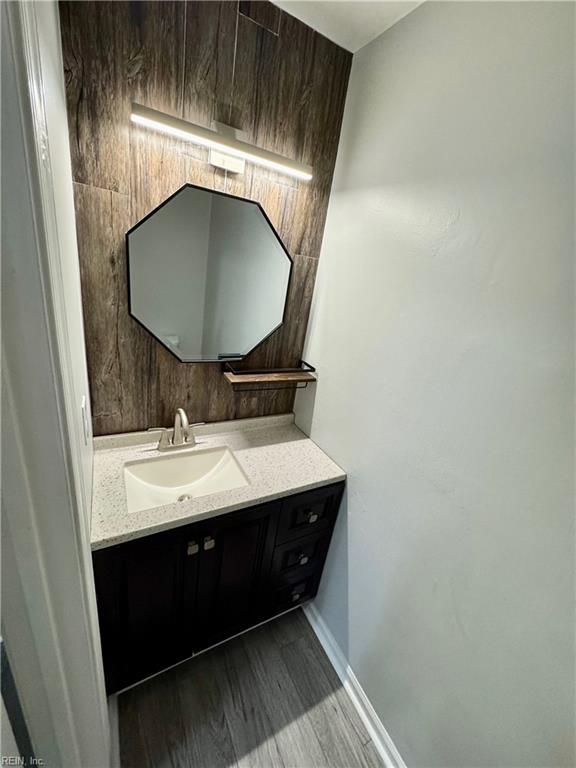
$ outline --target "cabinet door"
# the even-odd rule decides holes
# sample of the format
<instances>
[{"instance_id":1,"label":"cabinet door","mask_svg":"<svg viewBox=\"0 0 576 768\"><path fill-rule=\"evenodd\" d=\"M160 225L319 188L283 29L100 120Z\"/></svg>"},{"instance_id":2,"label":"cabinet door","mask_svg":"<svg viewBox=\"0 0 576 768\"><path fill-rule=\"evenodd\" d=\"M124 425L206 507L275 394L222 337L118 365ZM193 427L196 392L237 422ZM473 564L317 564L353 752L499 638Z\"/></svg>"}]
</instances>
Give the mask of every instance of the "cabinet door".
<instances>
[{"instance_id":1,"label":"cabinet door","mask_svg":"<svg viewBox=\"0 0 576 768\"><path fill-rule=\"evenodd\" d=\"M247 628L259 620L265 606L265 586L269 577L278 517L279 503L263 505L237 514L217 518L204 525L200 544L201 550L198 562L198 588L196 622L196 643L199 650Z\"/></svg>"},{"instance_id":2,"label":"cabinet door","mask_svg":"<svg viewBox=\"0 0 576 768\"><path fill-rule=\"evenodd\" d=\"M108 694L118 691L121 687L120 681L122 665L121 628L121 606L119 586L122 580L121 561L119 555L120 545L95 551L92 555L100 634L106 689Z\"/></svg>"},{"instance_id":3,"label":"cabinet door","mask_svg":"<svg viewBox=\"0 0 576 768\"><path fill-rule=\"evenodd\" d=\"M95 552L93 558L101 638L107 691L112 693L141 680L191 655L193 649L181 629L183 620L185 536L178 530L153 535ZM186 571L187 585L191 594L195 594L195 571L192 565Z\"/></svg>"},{"instance_id":4,"label":"cabinet door","mask_svg":"<svg viewBox=\"0 0 576 768\"><path fill-rule=\"evenodd\" d=\"M192 649L186 646L185 636L182 630L182 615L184 564L184 548L181 530L146 537L129 543L123 553L123 597L122 616L124 653L122 682L124 686L145 678L191 655Z\"/></svg>"}]
</instances>

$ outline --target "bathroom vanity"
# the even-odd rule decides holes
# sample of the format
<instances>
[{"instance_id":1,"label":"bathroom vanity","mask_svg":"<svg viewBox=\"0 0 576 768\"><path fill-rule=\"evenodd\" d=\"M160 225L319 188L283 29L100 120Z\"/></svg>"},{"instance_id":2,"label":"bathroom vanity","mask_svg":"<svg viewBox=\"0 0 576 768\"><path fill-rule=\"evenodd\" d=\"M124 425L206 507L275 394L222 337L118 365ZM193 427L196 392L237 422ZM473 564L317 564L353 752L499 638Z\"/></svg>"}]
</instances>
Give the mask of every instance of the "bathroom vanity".
<instances>
[{"instance_id":1,"label":"bathroom vanity","mask_svg":"<svg viewBox=\"0 0 576 768\"><path fill-rule=\"evenodd\" d=\"M96 438L92 540L94 569L107 691L112 694L238 633L304 603L316 595L344 487L345 473L294 425L292 414L208 425L195 429L197 445L169 455L158 451L157 440L147 432ZM204 468L184 494L178 473L178 462L188 478L194 461ZM142 493L161 493L162 505L143 510ZM134 475L143 482L135 497ZM230 462L234 463L238 474L231 474ZM214 490L222 482L226 490Z\"/></svg>"},{"instance_id":2,"label":"bathroom vanity","mask_svg":"<svg viewBox=\"0 0 576 768\"><path fill-rule=\"evenodd\" d=\"M107 691L117 692L245 630L301 604L316 595L342 495L345 474L294 425L292 414L190 427L185 410L177 408L173 430L158 427L157 434L139 433L95 438L92 535L94 570ZM252 399L270 396L270 389L294 388L315 379L312 366L276 369L232 368L271 338L284 322L294 262L259 202L186 183L126 232L129 315L182 366L192 363L219 363L228 401L233 401L232 413L240 392L253 391Z\"/></svg>"}]
</instances>

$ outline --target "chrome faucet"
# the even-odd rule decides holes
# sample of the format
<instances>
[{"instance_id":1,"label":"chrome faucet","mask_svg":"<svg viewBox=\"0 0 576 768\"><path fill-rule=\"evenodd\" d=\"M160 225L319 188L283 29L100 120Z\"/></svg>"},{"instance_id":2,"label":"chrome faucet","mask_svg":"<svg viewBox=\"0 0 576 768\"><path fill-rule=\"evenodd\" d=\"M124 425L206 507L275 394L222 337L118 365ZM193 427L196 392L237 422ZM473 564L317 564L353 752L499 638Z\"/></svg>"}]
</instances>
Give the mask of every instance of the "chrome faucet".
<instances>
[{"instance_id":1,"label":"chrome faucet","mask_svg":"<svg viewBox=\"0 0 576 768\"><path fill-rule=\"evenodd\" d=\"M196 446L196 440L192 430L193 426L201 426L205 422L201 422L190 425L186 412L182 408L178 408L175 415L174 426L173 430L165 428L151 428L147 430L150 432L161 432L157 450L162 451L179 449Z\"/></svg>"},{"instance_id":2,"label":"chrome faucet","mask_svg":"<svg viewBox=\"0 0 576 768\"><path fill-rule=\"evenodd\" d=\"M181 446L188 442L191 432L191 431L188 419L184 409L178 408L175 415L174 428L173 433L172 444L175 448ZM195 442L192 436L193 441Z\"/></svg>"}]
</instances>

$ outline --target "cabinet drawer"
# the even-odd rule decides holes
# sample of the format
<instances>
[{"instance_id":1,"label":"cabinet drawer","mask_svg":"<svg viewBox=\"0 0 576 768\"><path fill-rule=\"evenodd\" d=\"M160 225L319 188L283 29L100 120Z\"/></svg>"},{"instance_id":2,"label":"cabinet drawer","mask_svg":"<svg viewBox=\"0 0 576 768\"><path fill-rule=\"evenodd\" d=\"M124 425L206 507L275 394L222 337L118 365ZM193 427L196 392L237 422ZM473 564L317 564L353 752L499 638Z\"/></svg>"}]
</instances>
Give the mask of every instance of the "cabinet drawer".
<instances>
[{"instance_id":1,"label":"cabinet drawer","mask_svg":"<svg viewBox=\"0 0 576 768\"><path fill-rule=\"evenodd\" d=\"M307 573L321 568L325 559L330 539L330 533L326 531L321 531L315 535L290 541L275 548L273 561L271 578L273 585L277 586L286 579L291 579L301 573Z\"/></svg>"},{"instance_id":2,"label":"cabinet drawer","mask_svg":"<svg viewBox=\"0 0 576 768\"><path fill-rule=\"evenodd\" d=\"M337 513L343 489L343 483L339 483L302 494L290 497L284 501L277 536L277 545L282 543L318 532L332 529Z\"/></svg>"},{"instance_id":3,"label":"cabinet drawer","mask_svg":"<svg viewBox=\"0 0 576 768\"><path fill-rule=\"evenodd\" d=\"M286 610L291 607L302 603L314 597L317 592L321 576L321 572L315 572L295 581L280 588L271 593L271 598L270 615Z\"/></svg>"}]
</instances>

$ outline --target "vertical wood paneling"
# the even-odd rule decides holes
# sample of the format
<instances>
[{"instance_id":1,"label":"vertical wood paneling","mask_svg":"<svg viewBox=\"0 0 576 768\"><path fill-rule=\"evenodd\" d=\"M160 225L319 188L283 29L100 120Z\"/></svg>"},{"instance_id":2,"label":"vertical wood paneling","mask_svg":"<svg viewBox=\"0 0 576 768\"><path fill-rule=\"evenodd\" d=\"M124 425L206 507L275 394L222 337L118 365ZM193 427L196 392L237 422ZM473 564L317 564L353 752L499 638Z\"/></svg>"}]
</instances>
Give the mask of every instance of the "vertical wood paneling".
<instances>
[{"instance_id":1,"label":"vertical wood paneling","mask_svg":"<svg viewBox=\"0 0 576 768\"><path fill-rule=\"evenodd\" d=\"M213 121L228 122L234 63L236 24L237 19L236 2L187 2L185 41L185 92L183 118L210 128Z\"/></svg>"},{"instance_id":2,"label":"vertical wood paneling","mask_svg":"<svg viewBox=\"0 0 576 768\"><path fill-rule=\"evenodd\" d=\"M217 364L181 364L128 315L124 232L186 181L259 200L295 259L285 325L244 362L244 367L295 365L301 357L339 134L351 55L269 4L244 3L241 14L237 2L61 2L60 9L83 296L95 435L170 424L176 407L184 406L194 420L211 421L287 412L292 408L294 392L233 393ZM209 165L207 150L129 124L129 113L132 100L209 127L215 119L236 126L255 144L313 165L315 177L308 185L248 164L244 176L232 176ZM274 25L278 13L278 35L266 28Z\"/></svg>"},{"instance_id":3,"label":"vertical wood paneling","mask_svg":"<svg viewBox=\"0 0 576 768\"><path fill-rule=\"evenodd\" d=\"M186 4L177 0L164 0L158 2L148 0L129 3L129 27L126 31L126 37L129 42L126 70L127 85L132 100L179 117L182 112L184 80L182 33L185 24Z\"/></svg>"},{"instance_id":4,"label":"vertical wood paneling","mask_svg":"<svg viewBox=\"0 0 576 768\"><path fill-rule=\"evenodd\" d=\"M187 157L178 151L180 142L168 136L137 125L132 125L130 131L130 182L131 186L130 205L131 226L136 223L182 186L182 179L186 178L188 163Z\"/></svg>"},{"instance_id":5,"label":"vertical wood paneling","mask_svg":"<svg viewBox=\"0 0 576 768\"><path fill-rule=\"evenodd\" d=\"M290 285L285 322L274 339L276 345L273 366L285 365L294 367L299 363L304 343L316 275L318 260L311 257L297 254L294 258L293 278Z\"/></svg>"},{"instance_id":6,"label":"vertical wood paneling","mask_svg":"<svg viewBox=\"0 0 576 768\"><path fill-rule=\"evenodd\" d=\"M124 235L129 223L129 196L103 189L75 183L74 190L77 224L80 245L79 249L84 319L87 347L88 370L90 378L94 434L105 434L119 431L118 425L122 425L122 432L139 429L143 418L148 418L150 412L148 371L156 344L148 333L129 317L127 302L127 274Z\"/></svg>"},{"instance_id":7,"label":"vertical wood paneling","mask_svg":"<svg viewBox=\"0 0 576 768\"><path fill-rule=\"evenodd\" d=\"M274 35L241 14L238 18L238 37L232 112L233 118L248 135L249 140L262 147L304 162L310 162L303 154L306 123L314 106L312 102L311 83L314 42L318 35L300 22L283 13L280 36Z\"/></svg>"},{"instance_id":8,"label":"vertical wood paneling","mask_svg":"<svg viewBox=\"0 0 576 768\"><path fill-rule=\"evenodd\" d=\"M303 145L302 152L306 162L312 162L309 158L314 157L315 176L312 183L302 187L302 193L298 199L296 217L301 223L302 238L293 244L295 251L306 255L318 257L320 250L328 206L328 202L333 173L350 68L350 60L326 38L316 34L312 70L311 91L314 108L307 110L306 116L302 116L307 127L303 133ZM310 216L310 211L314 211L314 215Z\"/></svg>"},{"instance_id":9,"label":"vertical wood paneling","mask_svg":"<svg viewBox=\"0 0 576 768\"><path fill-rule=\"evenodd\" d=\"M280 9L272 3L265 0L240 0L239 5L239 12L272 33L279 34L281 15Z\"/></svg>"},{"instance_id":10,"label":"vertical wood paneling","mask_svg":"<svg viewBox=\"0 0 576 768\"><path fill-rule=\"evenodd\" d=\"M130 29L129 8L126 3L102 2L70 2L60 4L60 12L73 178L77 182L125 193L129 192L128 137L130 102L127 88L126 65L128 42L126 31Z\"/></svg>"}]
</instances>

